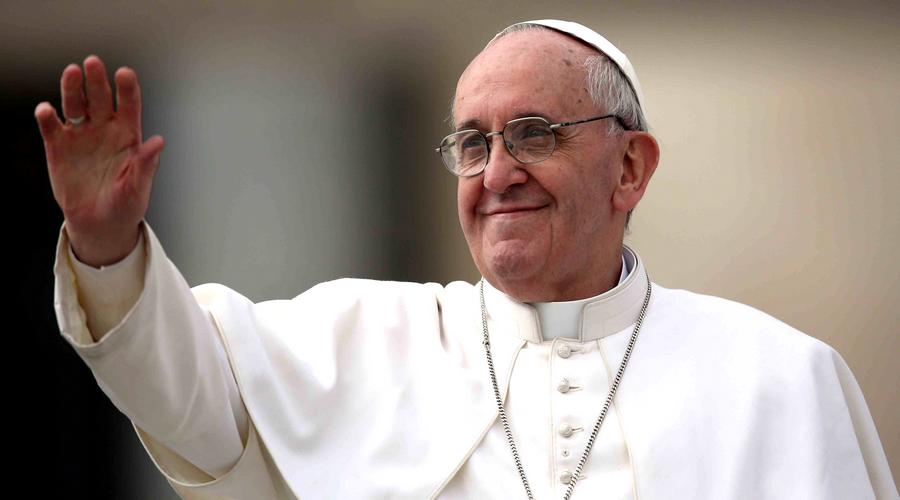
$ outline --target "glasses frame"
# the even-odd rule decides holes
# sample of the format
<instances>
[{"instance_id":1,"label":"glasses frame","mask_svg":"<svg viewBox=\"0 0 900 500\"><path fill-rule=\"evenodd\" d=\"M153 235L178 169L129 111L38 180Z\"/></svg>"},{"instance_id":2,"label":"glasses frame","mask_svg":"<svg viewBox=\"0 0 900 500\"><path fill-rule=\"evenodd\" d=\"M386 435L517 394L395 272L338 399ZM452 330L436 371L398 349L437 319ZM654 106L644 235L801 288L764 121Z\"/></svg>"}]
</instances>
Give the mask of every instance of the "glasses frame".
<instances>
[{"instance_id":1,"label":"glasses frame","mask_svg":"<svg viewBox=\"0 0 900 500\"><path fill-rule=\"evenodd\" d=\"M443 146L435 147L435 152L440 156L445 167L451 173L458 177L472 177L481 174L485 169L490 160L492 137L498 135L502 136L507 128L512 124L523 121L536 119L544 122L554 134L554 139L553 148L546 158L531 162L525 162L519 159L510 150L508 144L504 137L503 144L509 154L520 163L525 164L530 164L539 163L548 159L555 152L556 144L556 130L560 128L606 119L611 118L615 118L618 124L627 131L631 130L620 116L615 114L609 114L600 116L574 121L551 124L548 119L538 116L530 116L513 119L506 123L501 131L495 131L484 133L476 129L465 129L457 131L444 137L441 142L442 146L450 137L463 133L474 132L482 136L486 145L487 153L481 166L476 172L466 175L462 175L456 172L448 165L441 151Z\"/></svg>"}]
</instances>

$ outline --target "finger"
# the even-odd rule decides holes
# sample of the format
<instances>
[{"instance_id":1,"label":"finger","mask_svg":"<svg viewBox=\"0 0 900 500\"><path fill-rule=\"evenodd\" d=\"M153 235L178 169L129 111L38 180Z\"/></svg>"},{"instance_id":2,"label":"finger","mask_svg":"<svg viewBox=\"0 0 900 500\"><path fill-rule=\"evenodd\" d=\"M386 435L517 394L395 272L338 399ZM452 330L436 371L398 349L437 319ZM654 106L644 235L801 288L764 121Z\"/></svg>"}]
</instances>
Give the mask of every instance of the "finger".
<instances>
[{"instance_id":1,"label":"finger","mask_svg":"<svg viewBox=\"0 0 900 500\"><path fill-rule=\"evenodd\" d=\"M163 138L159 135L155 135L143 143L139 148L136 155L136 162L142 174L147 178L152 178L159 163L159 157L165 145Z\"/></svg>"},{"instance_id":2,"label":"finger","mask_svg":"<svg viewBox=\"0 0 900 500\"><path fill-rule=\"evenodd\" d=\"M87 98L87 110L91 121L100 122L108 120L112 113L112 95L104 63L95 55L91 55L86 58L84 62L86 87L85 93Z\"/></svg>"},{"instance_id":3,"label":"finger","mask_svg":"<svg viewBox=\"0 0 900 500\"><path fill-rule=\"evenodd\" d=\"M84 117L86 113L86 105L84 95L83 80L81 68L75 64L70 64L64 70L61 77L61 84L62 107L65 118L73 118Z\"/></svg>"},{"instance_id":4,"label":"finger","mask_svg":"<svg viewBox=\"0 0 900 500\"><path fill-rule=\"evenodd\" d=\"M141 137L141 94L136 74L132 69L125 67L121 67L116 72L114 76L117 88L117 116L121 116L125 123L137 131L137 137Z\"/></svg>"},{"instance_id":5,"label":"finger","mask_svg":"<svg viewBox=\"0 0 900 500\"><path fill-rule=\"evenodd\" d=\"M37 105L34 115L37 121L42 136L45 142L49 142L56 136L63 126L55 110L51 104L47 102L42 102Z\"/></svg>"}]
</instances>

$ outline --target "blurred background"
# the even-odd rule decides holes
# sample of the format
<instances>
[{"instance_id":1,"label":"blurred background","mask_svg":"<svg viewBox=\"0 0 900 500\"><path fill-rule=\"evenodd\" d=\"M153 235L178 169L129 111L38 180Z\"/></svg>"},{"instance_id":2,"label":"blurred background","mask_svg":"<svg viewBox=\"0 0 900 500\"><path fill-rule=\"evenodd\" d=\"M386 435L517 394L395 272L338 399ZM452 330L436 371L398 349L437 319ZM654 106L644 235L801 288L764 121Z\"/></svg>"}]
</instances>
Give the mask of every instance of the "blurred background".
<instances>
[{"instance_id":1,"label":"blurred background","mask_svg":"<svg viewBox=\"0 0 900 500\"><path fill-rule=\"evenodd\" d=\"M15 452L23 474L33 475L40 493L49 488L84 498L177 498L144 452L128 420L111 405L79 358L59 335L52 307L52 264L62 218L50 191L44 154L32 111L44 99L59 109L59 74L67 64L98 53L111 73L124 64L136 69L144 92L144 135L162 134L168 142L157 174L148 221L190 284L219 281L255 300L292 297L319 282L345 276L420 281L478 280L455 215L455 181L432 151L449 127L445 120L457 77L495 32L516 21L552 17L575 20L599 30L629 55L643 84L651 126L662 147L661 163L625 241L640 253L657 284L717 295L750 304L833 346L845 358L860 383L895 474L900 466L898 256L900 215L900 85L900 5L896 2L763 2L743 3L471 1L433 3L393 1L259 2L251 7L239 2L3 2L0 18L0 92L4 152L12 152L9 213L14 234L25 234L26 246L13 248L16 322L11 346L14 435L28 445Z\"/></svg>"}]
</instances>

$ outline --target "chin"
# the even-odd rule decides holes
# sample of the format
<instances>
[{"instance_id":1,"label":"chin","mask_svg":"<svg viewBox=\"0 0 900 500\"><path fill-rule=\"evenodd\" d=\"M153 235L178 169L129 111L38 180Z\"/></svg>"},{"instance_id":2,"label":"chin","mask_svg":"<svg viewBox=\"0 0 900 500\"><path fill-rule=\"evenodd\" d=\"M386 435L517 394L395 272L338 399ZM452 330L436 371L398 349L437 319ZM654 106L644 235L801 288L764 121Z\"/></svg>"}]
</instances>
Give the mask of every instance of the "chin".
<instances>
[{"instance_id":1,"label":"chin","mask_svg":"<svg viewBox=\"0 0 900 500\"><path fill-rule=\"evenodd\" d=\"M539 274L541 268L540 263L541 259L537 258L534 251L527 242L517 241L508 241L494 245L484 256L489 274L497 281L496 285L500 286L505 282L518 282L532 278Z\"/></svg>"}]
</instances>

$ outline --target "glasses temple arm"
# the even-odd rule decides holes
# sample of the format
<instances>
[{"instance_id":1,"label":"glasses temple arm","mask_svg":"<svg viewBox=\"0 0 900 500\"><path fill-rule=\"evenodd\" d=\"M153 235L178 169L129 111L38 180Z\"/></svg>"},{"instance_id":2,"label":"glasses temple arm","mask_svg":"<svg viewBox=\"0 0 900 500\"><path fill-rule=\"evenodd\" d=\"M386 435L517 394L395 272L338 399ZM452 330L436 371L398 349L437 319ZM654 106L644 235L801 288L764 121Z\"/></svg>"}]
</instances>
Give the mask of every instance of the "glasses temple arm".
<instances>
[{"instance_id":1,"label":"glasses temple arm","mask_svg":"<svg viewBox=\"0 0 900 500\"><path fill-rule=\"evenodd\" d=\"M549 128L553 129L584 123L610 118L615 118L618 123L626 130L631 130L624 121L621 117L615 114L610 114L578 121L564 122L556 124L551 124Z\"/></svg>"}]
</instances>

